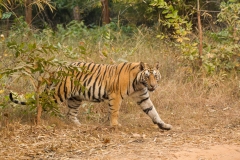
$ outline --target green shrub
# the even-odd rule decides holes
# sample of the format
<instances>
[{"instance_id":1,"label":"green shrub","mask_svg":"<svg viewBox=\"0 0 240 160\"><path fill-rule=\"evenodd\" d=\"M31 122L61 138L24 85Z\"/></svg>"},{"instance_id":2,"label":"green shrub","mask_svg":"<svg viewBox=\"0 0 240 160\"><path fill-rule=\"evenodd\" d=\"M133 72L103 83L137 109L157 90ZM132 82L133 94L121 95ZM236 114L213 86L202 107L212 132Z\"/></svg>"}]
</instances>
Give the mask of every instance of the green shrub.
<instances>
[{"instance_id":1,"label":"green shrub","mask_svg":"<svg viewBox=\"0 0 240 160\"><path fill-rule=\"evenodd\" d=\"M240 45L239 41L240 33L240 19L239 15L240 11L240 3L232 1L226 2L228 3L222 2L221 5L221 11L218 15L218 22L224 23L226 27L216 33L212 32L206 32L204 36L204 41L203 54L201 58L203 66L205 70L208 74L212 74L222 72L222 71L227 72L235 71L239 72L240 68ZM195 68L198 67L197 59L199 59L198 52L198 48L197 41L194 43L182 43L180 46L183 53L183 59L187 61L188 64Z\"/></svg>"}]
</instances>

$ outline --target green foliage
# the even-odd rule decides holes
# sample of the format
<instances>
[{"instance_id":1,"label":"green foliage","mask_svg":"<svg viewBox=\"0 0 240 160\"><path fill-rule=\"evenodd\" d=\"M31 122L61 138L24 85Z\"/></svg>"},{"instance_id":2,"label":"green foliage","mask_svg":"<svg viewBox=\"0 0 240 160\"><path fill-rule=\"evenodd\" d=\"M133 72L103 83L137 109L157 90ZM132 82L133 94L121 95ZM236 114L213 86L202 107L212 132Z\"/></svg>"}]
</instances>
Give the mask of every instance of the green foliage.
<instances>
[{"instance_id":1,"label":"green foliage","mask_svg":"<svg viewBox=\"0 0 240 160\"><path fill-rule=\"evenodd\" d=\"M183 18L178 14L178 10L174 8L174 6L170 4L168 4L163 0L152 0L152 3L151 1L150 6L159 8L161 12L162 16L162 18L159 16L158 22L169 29L173 29L172 37L176 39L178 42L182 42L185 40L190 40L186 37L189 32L190 32L192 24L191 23L187 21L185 17Z\"/></svg>"},{"instance_id":2,"label":"green foliage","mask_svg":"<svg viewBox=\"0 0 240 160\"><path fill-rule=\"evenodd\" d=\"M89 13L93 12L99 8L101 7L101 1L99 0L70 0L72 1L66 0L53 0L51 1L55 4L56 10L58 14L53 16L56 16L56 19L61 19L62 24L63 23L70 22L73 20L73 16L72 14L74 7L78 7L79 11L78 11L80 15L80 19L84 21L94 20L99 19L97 20L101 19L101 15L100 13L96 13L96 16L89 15ZM93 23L92 21L89 23ZM100 9L99 11L101 11Z\"/></svg>"},{"instance_id":3,"label":"green foliage","mask_svg":"<svg viewBox=\"0 0 240 160\"><path fill-rule=\"evenodd\" d=\"M228 34L226 38L231 39L236 42L240 40L240 20L240 3L234 0L233 0L226 3L227 2L222 2L220 6L221 10L221 11L218 15L218 22L220 22L225 23L227 27L226 29L228 32Z\"/></svg>"},{"instance_id":4,"label":"green foliage","mask_svg":"<svg viewBox=\"0 0 240 160\"><path fill-rule=\"evenodd\" d=\"M1 0L0 3L0 18L3 19L7 19L11 17L11 15L13 15L17 18L18 18L15 10L19 8L20 8L25 5L25 1L21 0L17 0L13 1L9 0ZM52 4L51 1L47 0L42 0L40 1L32 1L31 5L36 7L39 11L43 11L46 7L48 7L52 13L55 8Z\"/></svg>"},{"instance_id":5,"label":"green foliage","mask_svg":"<svg viewBox=\"0 0 240 160\"><path fill-rule=\"evenodd\" d=\"M73 47L64 46L59 43L55 44L50 43L50 40L42 38L27 27L25 22L21 23L21 18L16 24L20 27L13 26L14 30L11 34L6 41L6 49L4 52L8 53L9 59L14 62L13 65L4 68L1 72L1 78L8 76L15 77L15 79L23 79L29 82L29 85L32 91L30 93L35 96L27 96L28 103L31 108L35 110L40 105L46 110L54 114L59 114L58 108L53 99L49 98L53 96L53 93L51 91L43 92L45 84L58 83L61 78L65 76L69 76L69 73L75 71L75 70L79 71L80 69L75 67L69 66L67 62L61 60L61 59L72 58L77 58L80 56L73 53ZM26 38L32 38L32 40L26 43ZM45 32L42 36L49 33ZM63 68L59 71L58 68ZM38 41L39 38L42 41Z\"/></svg>"},{"instance_id":6,"label":"green foliage","mask_svg":"<svg viewBox=\"0 0 240 160\"><path fill-rule=\"evenodd\" d=\"M1 15L3 16L0 15L1 20L2 19L6 19L10 18L13 13L11 12L6 12Z\"/></svg>"},{"instance_id":7,"label":"green foliage","mask_svg":"<svg viewBox=\"0 0 240 160\"><path fill-rule=\"evenodd\" d=\"M239 27L240 29L240 16L239 18L240 10L240 3L237 3L237 1L229 1L228 3L222 2L220 6L221 10L221 11L218 15L218 22L224 23L226 24L226 28L221 31L217 33L210 33L209 37L211 37L214 41L219 43L206 44L205 47L206 52L203 58L207 71L211 73L215 71L228 71L235 70L235 69L239 71L240 67L240 46L239 42L240 32Z\"/></svg>"},{"instance_id":8,"label":"green foliage","mask_svg":"<svg viewBox=\"0 0 240 160\"><path fill-rule=\"evenodd\" d=\"M210 43L205 43L203 49L204 53L201 58L202 60L203 66L208 74L213 74L218 73L223 71L227 72L234 71L234 70L239 71L240 69L240 45L238 44L233 44L230 42L224 44L212 42L210 37L208 37L208 42ZM199 57L198 52L198 47L197 43L183 43L179 46L181 46L181 50L183 54L182 57L186 62L188 64L194 69L198 68L198 61Z\"/></svg>"},{"instance_id":9,"label":"green foliage","mask_svg":"<svg viewBox=\"0 0 240 160\"><path fill-rule=\"evenodd\" d=\"M57 25L58 31L53 34L49 33L50 36L42 36L40 37L45 37L49 39L55 39L61 43L63 45L70 45L73 47L73 51L77 54L81 53L80 55L84 57L86 56L95 55L96 57L96 50L92 50L97 46L101 47L99 49L102 54L102 56L107 57L112 53L117 51L112 49L115 43L123 43L132 36L136 31L137 33L137 29L136 27L124 26L120 26L116 23L115 22L111 22L101 27L96 26L92 26L92 28L87 28L84 24L83 22L73 21L72 22L68 24L65 29L62 25ZM48 38L51 37L53 38ZM120 51L119 49L118 52Z\"/></svg>"},{"instance_id":10,"label":"green foliage","mask_svg":"<svg viewBox=\"0 0 240 160\"><path fill-rule=\"evenodd\" d=\"M196 61L199 57L198 52L198 43L194 43L194 42L191 43L185 42L182 43L177 45L179 47L180 47L182 54L182 58L188 62L186 63L190 63L190 66L195 69L196 68L197 68L198 63L197 65Z\"/></svg>"},{"instance_id":11,"label":"green foliage","mask_svg":"<svg viewBox=\"0 0 240 160\"><path fill-rule=\"evenodd\" d=\"M240 11L240 4L232 1L227 3L222 2L220 8L221 6L221 11L218 15L218 19L217 21L225 24L226 28L223 29L216 33L212 32L206 32L205 36L205 41L203 50L203 54L201 58L203 63L203 66L208 74L212 74L221 72L240 71L240 46L239 42L240 32L239 27L240 29L240 19L239 15ZM197 60L199 59L198 52L198 47L197 43L183 43L180 45L183 53L183 58L189 62L193 68L197 68Z\"/></svg>"},{"instance_id":12,"label":"green foliage","mask_svg":"<svg viewBox=\"0 0 240 160\"><path fill-rule=\"evenodd\" d=\"M98 0L74 0L70 1L66 0L56 0L52 1L54 2L57 8L62 9L72 9L76 6L79 5L77 6L81 6L81 10L84 10L82 11L80 12L84 12L85 8L86 10L90 10L90 8L99 7L100 5L100 1Z\"/></svg>"},{"instance_id":13,"label":"green foliage","mask_svg":"<svg viewBox=\"0 0 240 160\"><path fill-rule=\"evenodd\" d=\"M15 67L11 68L7 68L0 74L4 75L17 77L17 79L22 78L23 78L31 83L30 84L34 90L35 96L34 100L30 98L29 99L29 105L33 107L31 108L36 108L37 104L35 100L37 96L39 98L41 91L41 87L47 83L48 83L49 74L50 72L49 68L53 66L57 66L57 64L61 64L56 62L57 61L53 55L57 48L51 45L38 45L35 43L28 43L30 44L22 43L18 43L15 41L9 41L7 45L8 49L14 53L14 57L16 58L15 63ZM50 54L48 53L52 54L52 56L46 57L42 57L42 54Z\"/></svg>"}]
</instances>

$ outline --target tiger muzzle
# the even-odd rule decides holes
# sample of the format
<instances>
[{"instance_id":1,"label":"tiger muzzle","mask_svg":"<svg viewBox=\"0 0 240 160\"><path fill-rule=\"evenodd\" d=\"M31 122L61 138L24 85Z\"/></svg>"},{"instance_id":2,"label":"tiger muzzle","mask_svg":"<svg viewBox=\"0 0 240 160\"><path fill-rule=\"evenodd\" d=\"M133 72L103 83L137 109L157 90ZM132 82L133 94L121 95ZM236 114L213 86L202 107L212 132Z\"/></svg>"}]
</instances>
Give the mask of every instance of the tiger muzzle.
<instances>
[{"instance_id":1,"label":"tiger muzzle","mask_svg":"<svg viewBox=\"0 0 240 160\"><path fill-rule=\"evenodd\" d=\"M157 88L157 85L149 85L148 88L148 90L152 92L153 91Z\"/></svg>"},{"instance_id":2,"label":"tiger muzzle","mask_svg":"<svg viewBox=\"0 0 240 160\"><path fill-rule=\"evenodd\" d=\"M148 88L148 90L152 92L153 90L154 92L155 88Z\"/></svg>"}]
</instances>

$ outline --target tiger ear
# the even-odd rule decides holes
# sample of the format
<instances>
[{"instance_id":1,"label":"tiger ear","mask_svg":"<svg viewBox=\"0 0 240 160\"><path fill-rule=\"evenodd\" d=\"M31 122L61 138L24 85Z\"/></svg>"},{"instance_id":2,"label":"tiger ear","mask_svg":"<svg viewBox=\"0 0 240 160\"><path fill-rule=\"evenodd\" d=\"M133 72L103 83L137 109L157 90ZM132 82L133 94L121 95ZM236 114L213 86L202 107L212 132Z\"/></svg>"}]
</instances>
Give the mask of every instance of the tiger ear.
<instances>
[{"instance_id":1,"label":"tiger ear","mask_svg":"<svg viewBox=\"0 0 240 160\"><path fill-rule=\"evenodd\" d=\"M159 62L156 62L155 65L155 67L158 71L159 67Z\"/></svg>"},{"instance_id":2,"label":"tiger ear","mask_svg":"<svg viewBox=\"0 0 240 160\"><path fill-rule=\"evenodd\" d=\"M145 63L141 62L140 63L140 70L144 70L145 68Z\"/></svg>"}]
</instances>

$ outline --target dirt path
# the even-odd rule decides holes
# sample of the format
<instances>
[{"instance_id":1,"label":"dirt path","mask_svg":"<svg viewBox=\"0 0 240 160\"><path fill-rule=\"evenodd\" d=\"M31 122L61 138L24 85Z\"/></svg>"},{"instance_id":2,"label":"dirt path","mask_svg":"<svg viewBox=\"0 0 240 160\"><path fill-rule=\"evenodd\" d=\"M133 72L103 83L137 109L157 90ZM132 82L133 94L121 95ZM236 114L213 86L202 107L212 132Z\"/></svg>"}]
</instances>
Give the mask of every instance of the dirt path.
<instances>
[{"instance_id":1,"label":"dirt path","mask_svg":"<svg viewBox=\"0 0 240 160\"><path fill-rule=\"evenodd\" d=\"M181 128L176 128L170 131L162 131L146 123L145 126L127 126L117 130L103 125L84 125L78 128L67 125L60 128L53 126L33 126L16 123L14 124L10 124L6 127L0 129L0 159L56 159L65 160L69 159L74 160L84 159L97 160L159 160L240 160L240 128L228 128L207 130L197 129L182 130Z\"/></svg>"},{"instance_id":2,"label":"dirt path","mask_svg":"<svg viewBox=\"0 0 240 160\"><path fill-rule=\"evenodd\" d=\"M98 157L90 158L91 159L108 159L112 160L116 159L123 160L152 160L161 159L172 160L239 160L240 158L240 146L234 145L227 145L227 144L211 146L207 146L203 148L196 148L192 146L178 146L169 148L159 147L155 145L147 144L143 144L139 145L130 145L123 147L119 147L118 149L106 152L103 154L96 156Z\"/></svg>"},{"instance_id":3,"label":"dirt path","mask_svg":"<svg viewBox=\"0 0 240 160\"><path fill-rule=\"evenodd\" d=\"M218 145L205 147L204 149L199 148L185 147L182 150L175 153L174 154L175 158L178 160L218 160L239 160L240 158L240 146L223 144L224 145Z\"/></svg>"}]
</instances>

